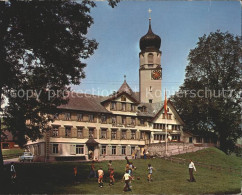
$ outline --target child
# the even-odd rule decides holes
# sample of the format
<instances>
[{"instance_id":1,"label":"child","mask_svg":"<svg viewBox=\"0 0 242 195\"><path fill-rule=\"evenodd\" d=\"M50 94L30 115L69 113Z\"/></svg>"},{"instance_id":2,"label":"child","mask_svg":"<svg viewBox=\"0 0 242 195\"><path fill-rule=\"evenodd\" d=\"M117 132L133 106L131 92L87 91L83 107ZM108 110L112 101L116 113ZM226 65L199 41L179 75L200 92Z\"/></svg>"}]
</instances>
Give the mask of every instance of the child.
<instances>
[{"instance_id":1,"label":"child","mask_svg":"<svg viewBox=\"0 0 242 195\"><path fill-rule=\"evenodd\" d=\"M10 167L11 181L14 185L16 178L16 173L14 165L14 163L12 162Z\"/></svg>"},{"instance_id":2,"label":"child","mask_svg":"<svg viewBox=\"0 0 242 195\"><path fill-rule=\"evenodd\" d=\"M123 190L124 192L127 191L131 191L129 184L130 180L132 179L129 174L127 169L123 177L124 182L125 180L125 185Z\"/></svg>"},{"instance_id":3,"label":"child","mask_svg":"<svg viewBox=\"0 0 242 195\"><path fill-rule=\"evenodd\" d=\"M74 179L76 183L77 181L77 166L75 166L74 169Z\"/></svg>"},{"instance_id":4,"label":"child","mask_svg":"<svg viewBox=\"0 0 242 195\"><path fill-rule=\"evenodd\" d=\"M148 163L148 181L151 182L152 180L152 176L153 168L150 163L149 165Z\"/></svg>"},{"instance_id":5,"label":"child","mask_svg":"<svg viewBox=\"0 0 242 195\"><path fill-rule=\"evenodd\" d=\"M102 167L100 167L100 169L98 171L98 179L99 187L101 187L102 189L103 185L103 179L104 173L102 169Z\"/></svg>"},{"instance_id":6,"label":"child","mask_svg":"<svg viewBox=\"0 0 242 195\"><path fill-rule=\"evenodd\" d=\"M110 181L109 185L114 185L115 180L114 177L114 169L112 167L110 170Z\"/></svg>"}]
</instances>

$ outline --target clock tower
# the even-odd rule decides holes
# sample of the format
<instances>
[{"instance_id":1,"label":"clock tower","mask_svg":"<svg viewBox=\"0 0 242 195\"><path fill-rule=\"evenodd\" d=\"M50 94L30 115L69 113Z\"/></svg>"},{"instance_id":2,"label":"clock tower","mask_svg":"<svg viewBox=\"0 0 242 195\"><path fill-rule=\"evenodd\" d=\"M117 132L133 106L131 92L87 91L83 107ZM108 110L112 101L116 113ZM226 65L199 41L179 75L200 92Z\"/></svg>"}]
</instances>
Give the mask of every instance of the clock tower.
<instances>
[{"instance_id":1,"label":"clock tower","mask_svg":"<svg viewBox=\"0 0 242 195\"><path fill-rule=\"evenodd\" d=\"M161 102L161 81L162 75L161 60L161 56L162 52L160 50L161 42L161 38L153 33L151 27L151 18L149 18L149 28L147 34L143 36L140 40L140 48L141 52L139 54L140 63L139 72L139 82L140 98L140 102L145 103L152 103Z\"/></svg>"}]
</instances>

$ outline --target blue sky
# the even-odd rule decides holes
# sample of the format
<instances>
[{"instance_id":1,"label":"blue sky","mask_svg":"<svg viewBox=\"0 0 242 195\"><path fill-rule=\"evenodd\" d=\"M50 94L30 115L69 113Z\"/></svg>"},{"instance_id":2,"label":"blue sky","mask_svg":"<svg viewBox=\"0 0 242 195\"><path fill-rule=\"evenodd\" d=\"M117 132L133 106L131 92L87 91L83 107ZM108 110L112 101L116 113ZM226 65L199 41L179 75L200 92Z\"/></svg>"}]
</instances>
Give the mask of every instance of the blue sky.
<instances>
[{"instance_id":1,"label":"blue sky","mask_svg":"<svg viewBox=\"0 0 242 195\"><path fill-rule=\"evenodd\" d=\"M168 90L168 96L178 90L185 77L185 69L188 63L187 59L190 49L195 48L198 38L205 34L208 34L219 29L223 32L227 31L235 35L241 35L241 6L239 1L157 1L121 1L116 8L112 8L104 1L96 1L97 7L93 8L90 15L94 18L94 23L90 28L87 36L92 39L96 39L99 44L98 48L93 56L86 61L87 67L85 68L86 78L82 80L80 86L72 86L75 91L99 94L100 95L107 95L114 91L118 90L124 79L126 74L128 83L134 91L138 91L139 81L139 39L148 32L148 19L149 18L148 9L151 8L152 28L153 32L161 37L161 47L162 55L161 62L163 70L162 86L162 90Z\"/></svg>"}]
</instances>

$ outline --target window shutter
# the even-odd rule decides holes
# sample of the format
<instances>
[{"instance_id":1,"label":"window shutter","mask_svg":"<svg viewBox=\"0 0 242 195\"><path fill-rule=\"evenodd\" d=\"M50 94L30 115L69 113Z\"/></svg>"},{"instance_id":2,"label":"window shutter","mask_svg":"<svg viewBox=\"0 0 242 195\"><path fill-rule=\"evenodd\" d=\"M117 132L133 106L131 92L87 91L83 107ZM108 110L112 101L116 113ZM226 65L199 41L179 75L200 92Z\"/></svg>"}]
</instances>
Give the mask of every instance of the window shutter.
<instances>
[{"instance_id":1,"label":"window shutter","mask_svg":"<svg viewBox=\"0 0 242 195\"><path fill-rule=\"evenodd\" d=\"M46 156L48 156L48 154L53 154L53 144L49 144L49 148L46 148Z\"/></svg>"},{"instance_id":2,"label":"window shutter","mask_svg":"<svg viewBox=\"0 0 242 195\"><path fill-rule=\"evenodd\" d=\"M76 145L70 145L70 154L72 155L76 155Z\"/></svg>"},{"instance_id":3,"label":"window shutter","mask_svg":"<svg viewBox=\"0 0 242 195\"><path fill-rule=\"evenodd\" d=\"M131 104L129 103L126 104L126 109L127 111L131 111Z\"/></svg>"},{"instance_id":4,"label":"window shutter","mask_svg":"<svg viewBox=\"0 0 242 195\"><path fill-rule=\"evenodd\" d=\"M101 133L102 129L97 130L99 131L99 139L101 139Z\"/></svg>"},{"instance_id":5,"label":"window shutter","mask_svg":"<svg viewBox=\"0 0 242 195\"><path fill-rule=\"evenodd\" d=\"M126 132L127 139L131 139L131 132L129 128Z\"/></svg>"},{"instance_id":6,"label":"window shutter","mask_svg":"<svg viewBox=\"0 0 242 195\"><path fill-rule=\"evenodd\" d=\"M60 113L59 116L60 121L61 120L65 120L65 114L64 113Z\"/></svg>"},{"instance_id":7,"label":"window shutter","mask_svg":"<svg viewBox=\"0 0 242 195\"><path fill-rule=\"evenodd\" d=\"M76 136L77 138L77 129L73 127L71 129L71 137L75 138Z\"/></svg>"},{"instance_id":8,"label":"window shutter","mask_svg":"<svg viewBox=\"0 0 242 195\"><path fill-rule=\"evenodd\" d=\"M94 121L92 121L96 123L97 121L97 115L94 115Z\"/></svg>"},{"instance_id":9,"label":"window shutter","mask_svg":"<svg viewBox=\"0 0 242 195\"><path fill-rule=\"evenodd\" d=\"M77 113L71 113L71 120L73 120L77 121Z\"/></svg>"},{"instance_id":10,"label":"window shutter","mask_svg":"<svg viewBox=\"0 0 242 195\"><path fill-rule=\"evenodd\" d=\"M140 121L137 117L136 120L136 125L140 125Z\"/></svg>"},{"instance_id":11,"label":"window shutter","mask_svg":"<svg viewBox=\"0 0 242 195\"><path fill-rule=\"evenodd\" d=\"M131 123L131 117L127 117L127 124L130 125Z\"/></svg>"},{"instance_id":12,"label":"window shutter","mask_svg":"<svg viewBox=\"0 0 242 195\"><path fill-rule=\"evenodd\" d=\"M89 118L90 117L86 114L83 115L83 120L84 122L88 122Z\"/></svg>"},{"instance_id":13,"label":"window shutter","mask_svg":"<svg viewBox=\"0 0 242 195\"><path fill-rule=\"evenodd\" d=\"M140 132L138 131L136 131L136 139L140 139Z\"/></svg>"},{"instance_id":14,"label":"window shutter","mask_svg":"<svg viewBox=\"0 0 242 195\"><path fill-rule=\"evenodd\" d=\"M117 102L117 109L118 111L122 110L122 106L121 102Z\"/></svg>"},{"instance_id":15,"label":"window shutter","mask_svg":"<svg viewBox=\"0 0 242 195\"><path fill-rule=\"evenodd\" d=\"M117 116L117 123L120 124L122 123L122 119L121 116Z\"/></svg>"},{"instance_id":16,"label":"window shutter","mask_svg":"<svg viewBox=\"0 0 242 195\"><path fill-rule=\"evenodd\" d=\"M118 129L116 133L117 133L116 136L119 141L121 138L121 131Z\"/></svg>"},{"instance_id":17,"label":"window shutter","mask_svg":"<svg viewBox=\"0 0 242 195\"><path fill-rule=\"evenodd\" d=\"M87 128L83 128L83 138L85 139L89 137L88 134L88 129Z\"/></svg>"},{"instance_id":18,"label":"window shutter","mask_svg":"<svg viewBox=\"0 0 242 195\"><path fill-rule=\"evenodd\" d=\"M58 154L62 154L62 149L63 145L62 144L58 144Z\"/></svg>"},{"instance_id":19,"label":"window shutter","mask_svg":"<svg viewBox=\"0 0 242 195\"><path fill-rule=\"evenodd\" d=\"M107 129L107 139L111 139L111 130L109 129Z\"/></svg>"},{"instance_id":20,"label":"window shutter","mask_svg":"<svg viewBox=\"0 0 242 195\"><path fill-rule=\"evenodd\" d=\"M61 137L65 137L65 127L59 127L59 136Z\"/></svg>"},{"instance_id":21,"label":"window shutter","mask_svg":"<svg viewBox=\"0 0 242 195\"><path fill-rule=\"evenodd\" d=\"M97 129L95 127L94 132L94 139L97 139Z\"/></svg>"}]
</instances>

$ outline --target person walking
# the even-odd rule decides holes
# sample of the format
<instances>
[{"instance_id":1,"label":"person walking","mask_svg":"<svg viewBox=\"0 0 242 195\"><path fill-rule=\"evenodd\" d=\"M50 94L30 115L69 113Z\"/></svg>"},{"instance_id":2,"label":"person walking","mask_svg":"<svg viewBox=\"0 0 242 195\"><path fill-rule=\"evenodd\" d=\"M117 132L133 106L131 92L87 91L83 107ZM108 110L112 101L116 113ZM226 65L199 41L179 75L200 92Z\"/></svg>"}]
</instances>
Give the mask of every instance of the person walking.
<instances>
[{"instance_id":1,"label":"person walking","mask_svg":"<svg viewBox=\"0 0 242 195\"><path fill-rule=\"evenodd\" d=\"M90 172L88 178L90 178L94 176L96 179L97 177L95 169L94 161L93 160L90 168Z\"/></svg>"},{"instance_id":2,"label":"person walking","mask_svg":"<svg viewBox=\"0 0 242 195\"><path fill-rule=\"evenodd\" d=\"M195 165L194 164L192 160L190 160L189 167L189 174L190 178L189 182L196 182L196 181L193 175L193 170L196 171Z\"/></svg>"},{"instance_id":3,"label":"person walking","mask_svg":"<svg viewBox=\"0 0 242 195\"><path fill-rule=\"evenodd\" d=\"M74 170L74 180L76 184L77 181L77 166L75 166L73 170Z\"/></svg>"}]
</instances>

